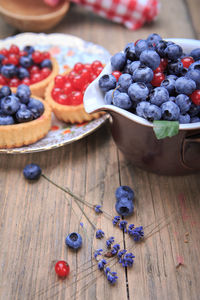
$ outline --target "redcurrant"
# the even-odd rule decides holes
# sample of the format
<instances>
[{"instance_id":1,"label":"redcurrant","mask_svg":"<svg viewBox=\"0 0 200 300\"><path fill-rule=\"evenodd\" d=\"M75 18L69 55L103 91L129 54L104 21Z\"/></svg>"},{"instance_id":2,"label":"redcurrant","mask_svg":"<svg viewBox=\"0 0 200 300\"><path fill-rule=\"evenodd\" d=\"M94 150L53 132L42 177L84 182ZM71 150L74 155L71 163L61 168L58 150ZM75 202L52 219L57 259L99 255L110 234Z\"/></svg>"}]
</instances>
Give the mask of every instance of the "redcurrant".
<instances>
[{"instance_id":1,"label":"redcurrant","mask_svg":"<svg viewBox=\"0 0 200 300\"><path fill-rule=\"evenodd\" d=\"M70 270L70 268L67 262L65 261L58 261L55 265L55 270L56 274L60 277L65 277L69 274Z\"/></svg>"},{"instance_id":2,"label":"redcurrant","mask_svg":"<svg viewBox=\"0 0 200 300\"><path fill-rule=\"evenodd\" d=\"M43 78L46 78L50 75L51 71L49 68L46 67L41 69L41 74Z\"/></svg>"},{"instance_id":3,"label":"redcurrant","mask_svg":"<svg viewBox=\"0 0 200 300\"><path fill-rule=\"evenodd\" d=\"M190 96L191 99L193 103L197 105L198 107L200 104L200 90L195 90Z\"/></svg>"},{"instance_id":4,"label":"redcurrant","mask_svg":"<svg viewBox=\"0 0 200 300\"><path fill-rule=\"evenodd\" d=\"M10 80L9 85L11 87L16 87L20 84L20 80L18 78L14 77Z\"/></svg>"},{"instance_id":5,"label":"redcurrant","mask_svg":"<svg viewBox=\"0 0 200 300\"><path fill-rule=\"evenodd\" d=\"M112 74L116 79L118 82L119 77L123 74L119 71L113 71Z\"/></svg>"},{"instance_id":6,"label":"redcurrant","mask_svg":"<svg viewBox=\"0 0 200 300\"><path fill-rule=\"evenodd\" d=\"M15 54L19 54L20 50L19 51L19 47L13 44L13 45L10 46L9 53Z\"/></svg>"},{"instance_id":7,"label":"redcurrant","mask_svg":"<svg viewBox=\"0 0 200 300\"><path fill-rule=\"evenodd\" d=\"M65 82L65 78L61 75L57 75L54 80L55 82L55 87L62 88L63 87Z\"/></svg>"},{"instance_id":8,"label":"redcurrant","mask_svg":"<svg viewBox=\"0 0 200 300\"><path fill-rule=\"evenodd\" d=\"M41 53L41 52L36 50L36 52L35 50L32 54L32 58L35 63L41 63L43 59L43 53Z\"/></svg>"},{"instance_id":9,"label":"redcurrant","mask_svg":"<svg viewBox=\"0 0 200 300\"><path fill-rule=\"evenodd\" d=\"M184 68L189 68L189 67L193 62L194 64L194 59L193 58L188 56L189 57L185 57L181 59L181 61L183 65Z\"/></svg>"},{"instance_id":10,"label":"redcurrant","mask_svg":"<svg viewBox=\"0 0 200 300\"><path fill-rule=\"evenodd\" d=\"M27 77L25 77L22 81L21 83L29 86L31 83L29 78Z\"/></svg>"},{"instance_id":11,"label":"redcurrant","mask_svg":"<svg viewBox=\"0 0 200 300\"><path fill-rule=\"evenodd\" d=\"M15 54L13 54L11 53L8 57L9 63L11 64L18 65L19 61L19 56Z\"/></svg>"},{"instance_id":12,"label":"redcurrant","mask_svg":"<svg viewBox=\"0 0 200 300\"><path fill-rule=\"evenodd\" d=\"M35 73L31 75L31 83L33 84L38 82L42 80L42 76L41 73Z\"/></svg>"},{"instance_id":13,"label":"redcurrant","mask_svg":"<svg viewBox=\"0 0 200 300\"><path fill-rule=\"evenodd\" d=\"M160 86L161 82L165 79L165 77L164 73L160 72L161 73L154 73L154 76L152 81L151 82L152 85L157 87Z\"/></svg>"},{"instance_id":14,"label":"redcurrant","mask_svg":"<svg viewBox=\"0 0 200 300\"><path fill-rule=\"evenodd\" d=\"M6 85L7 84L7 80L4 76L0 74L0 85Z\"/></svg>"},{"instance_id":15,"label":"redcurrant","mask_svg":"<svg viewBox=\"0 0 200 300\"><path fill-rule=\"evenodd\" d=\"M94 72L96 71L98 67L103 67L101 62L98 60L96 60L92 62L91 67Z\"/></svg>"},{"instance_id":16,"label":"redcurrant","mask_svg":"<svg viewBox=\"0 0 200 300\"><path fill-rule=\"evenodd\" d=\"M73 70L78 73L83 70L84 66L82 63L76 63L74 66Z\"/></svg>"}]
</instances>

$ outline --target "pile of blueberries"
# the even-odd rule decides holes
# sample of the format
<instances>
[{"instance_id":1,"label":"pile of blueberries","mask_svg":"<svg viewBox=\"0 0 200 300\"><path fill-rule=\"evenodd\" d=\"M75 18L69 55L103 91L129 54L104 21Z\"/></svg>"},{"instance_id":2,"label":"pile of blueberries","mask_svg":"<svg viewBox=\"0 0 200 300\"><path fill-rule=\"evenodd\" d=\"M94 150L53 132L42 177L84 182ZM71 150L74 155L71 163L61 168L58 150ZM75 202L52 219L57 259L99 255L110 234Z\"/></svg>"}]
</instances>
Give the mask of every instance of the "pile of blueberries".
<instances>
[{"instance_id":1,"label":"pile of blueberries","mask_svg":"<svg viewBox=\"0 0 200 300\"><path fill-rule=\"evenodd\" d=\"M44 107L43 103L38 100L31 97L31 92L29 86L22 84L18 86L16 93L12 93L11 89L7 86L3 86L0 90L0 125L9 125L27 122L31 121L38 118L42 115L44 111Z\"/></svg>"},{"instance_id":2,"label":"pile of blueberries","mask_svg":"<svg viewBox=\"0 0 200 300\"><path fill-rule=\"evenodd\" d=\"M149 121L159 120L178 121L182 124L200 122L200 48L196 48L188 54L184 53L182 47L171 41L164 41L158 34L154 33L148 36L146 40L141 39L133 43L128 43L123 51L115 54L111 59L112 74L103 75L99 80L99 86L104 94L104 100L106 104L111 104L129 111Z\"/></svg>"}]
</instances>

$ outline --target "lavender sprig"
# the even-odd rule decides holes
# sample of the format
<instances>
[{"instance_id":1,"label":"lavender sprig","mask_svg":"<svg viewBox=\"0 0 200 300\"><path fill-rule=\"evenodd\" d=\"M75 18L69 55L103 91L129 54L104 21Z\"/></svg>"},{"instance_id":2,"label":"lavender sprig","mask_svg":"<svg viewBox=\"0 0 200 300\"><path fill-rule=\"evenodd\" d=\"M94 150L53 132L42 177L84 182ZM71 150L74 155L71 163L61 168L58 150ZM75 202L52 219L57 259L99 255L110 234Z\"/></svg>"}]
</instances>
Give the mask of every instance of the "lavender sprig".
<instances>
[{"instance_id":1,"label":"lavender sprig","mask_svg":"<svg viewBox=\"0 0 200 300\"><path fill-rule=\"evenodd\" d=\"M98 239L102 239L104 237L105 233L100 229L96 231L96 238Z\"/></svg>"},{"instance_id":2,"label":"lavender sprig","mask_svg":"<svg viewBox=\"0 0 200 300\"><path fill-rule=\"evenodd\" d=\"M119 228L125 232L126 234L127 230L126 228L127 224L127 221L123 220L124 221L120 221L119 226Z\"/></svg>"},{"instance_id":3,"label":"lavender sprig","mask_svg":"<svg viewBox=\"0 0 200 300\"><path fill-rule=\"evenodd\" d=\"M104 271L106 275L107 279L110 284L114 284L116 281L118 277L117 274L117 272L111 272L110 268L108 266Z\"/></svg>"},{"instance_id":4,"label":"lavender sprig","mask_svg":"<svg viewBox=\"0 0 200 300\"><path fill-rule=\"evenodd\" d=\"M134 241L138 242L139 241L144 237L144 235L143 226L138 226L140 227L137 227L133 229L128 231L129 234L132 238L133 236Z\"/></svg>"},{"instance_id":5,"label":"lavender sprig","mask_svg":"<svg viewBox=\"0 0 200 300\"><path fill-rule=\"evenodd\" d=\"M120 220L120 216L115 216L112 221L113 225L116 226Z\"/></svg>"},{"instance_id":6,"label":"lavender sprig","mask_svg":"<svg viewBox=\"0 0 200 300\"><path fill-rule=\"evenodd\" d=\"M97 214L103 213L103 211L101 209L102 205L96 205L95 204L94 209Z\"/></svg>"},{"instance_id":7,"label":"lavender sprig","mask_svg":"<svg viewBox=\"0 0 200 300\"><path fill-rule=\"evenodd\" d=\"M107 248L110 248L111 246L114 242L114 237L113 236L111 237L107 240L106 239L106 244Z\"/></svg>"},{"instance_id":8,"label":"lavender sprig","mask_svg":"<svg viewBox=\"0 0 200 300\"><path fill-rule=\"evenodd\" d=\"M120 248L120 245L118 244L114 244L116 245L113 245L111 252L112 255L116 255L118 252Z\"/></svg>"}]
</instances>

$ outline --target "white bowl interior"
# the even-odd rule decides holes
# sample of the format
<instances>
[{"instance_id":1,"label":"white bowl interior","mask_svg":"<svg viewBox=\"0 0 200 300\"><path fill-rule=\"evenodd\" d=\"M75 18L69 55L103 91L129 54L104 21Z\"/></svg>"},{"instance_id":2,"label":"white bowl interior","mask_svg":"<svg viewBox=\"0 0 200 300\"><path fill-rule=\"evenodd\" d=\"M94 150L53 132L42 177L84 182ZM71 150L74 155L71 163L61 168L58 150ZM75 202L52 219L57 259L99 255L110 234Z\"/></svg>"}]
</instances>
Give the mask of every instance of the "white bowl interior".
<instances>
[{"instance_id":1,"label":"white bowl interior","mask_svg":"<svg viewBox=\"0 0 200 300\"><path fill-rule=\"evenodd\" d=\"M99 87L98 82L100 77L105 74L110 74L112 71L110 61L105 67L101 73L88 87L85 92L84 97L84 105L86 112L91 113L92 113L99 110L112 111L113 111L134 121L141 124L146 126L153 127L152 123L138 116L123 109L117 107L113 105L109 105L105 104L104 100L104 96ZM191 50L196 48L200 48L200 40L188 39L170 39L165 39L165 40L169 40L174 42L178 44L182 47L184 52L187 53L191 52ZM198 123L184 124L180 124L179 126L179 130L191 130L200 128L200 122L196 122Z\"/></svg>"}]
</instances>

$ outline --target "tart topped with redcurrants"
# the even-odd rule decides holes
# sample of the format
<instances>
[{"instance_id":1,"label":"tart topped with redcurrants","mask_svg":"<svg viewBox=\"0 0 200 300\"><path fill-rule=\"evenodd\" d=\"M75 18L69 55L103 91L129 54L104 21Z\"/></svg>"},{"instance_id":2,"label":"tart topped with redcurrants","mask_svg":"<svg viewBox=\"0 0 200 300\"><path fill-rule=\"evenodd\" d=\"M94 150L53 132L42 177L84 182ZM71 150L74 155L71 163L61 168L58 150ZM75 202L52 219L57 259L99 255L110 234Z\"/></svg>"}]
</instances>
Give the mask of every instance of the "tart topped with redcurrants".
<instances>
[{"instance_id":1,"label":"tart topped with redcurrants","mask_svg":"<svg viewBox=\"0 0 200 300\"><path fill-rule=\"evenodd\" d=\"M39 96L44 96L44 92L47 85L58 72L58 65L55 59L51 57L50 53L46 51L42 52L37 50L32 46L25 46L21 51L18 46L13 44L7 50L6 48L0 49L0 86L8 85L14 93L17 87L21 84L25 84L29 86L33 94Z\"/></svg>"},{"instance_id":2,"label":"tart topped with redcurrants","mask_svg":"<svg viewBox=\"0 0 200 300\"><path fill-rule=\"evenodd\" d=\"M96 60L90 64L88 63L84 64L79 62L74 65L73 69L69 69L61 75L57 75L54 79L54 81L50 83L46 91L46 96L45 98L50 105L54 113L58 119L67 123L82 123L99 117L102 113L98 113L90 114L86 113L83 104L83 99L84 93L87 87L93 80L97 78L102 71L104 67L100 61Z\"/></svg>"}]
</instances>

